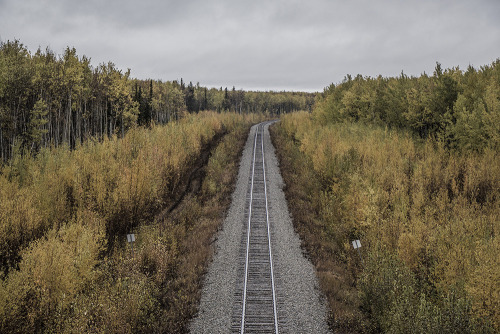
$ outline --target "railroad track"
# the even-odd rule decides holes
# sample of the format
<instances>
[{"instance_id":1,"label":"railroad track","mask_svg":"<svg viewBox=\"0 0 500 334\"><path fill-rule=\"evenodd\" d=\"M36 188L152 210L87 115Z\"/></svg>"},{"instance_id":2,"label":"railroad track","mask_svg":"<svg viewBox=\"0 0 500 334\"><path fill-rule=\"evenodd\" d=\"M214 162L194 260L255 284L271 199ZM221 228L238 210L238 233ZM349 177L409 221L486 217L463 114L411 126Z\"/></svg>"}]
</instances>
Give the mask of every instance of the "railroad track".
<instances>
[{"instance_id":1,"label":"railroad track","mask_svg":"<svg viewBox=\"0 0 500 334\"><path fill-rule=\"evenodd\" d=\"M205 279L198 316L190 323L190 332L199 334L226 333L331 333L326 322L327 310L319 291L313 265L305 258L300 246L300 240L294 231L282 189L283 185L278 164L268 133L269 121L253 126L244 149L232 204L217 239L216 252Z\"/></svg>"},{"instance_id":2,"label":"railroad track","mask_svg":"<svg viewBox=\"0 0 500 334\"><path fill-rule=\"evenodd\" d=\"M253 156L250 176L245 215L246 232L242 239L239 258L239 279L232 316L232 333L279 333L279 321L277 305L276 282L273 264L271 229L269 217L269 208L267 194L264 138L264 127L266 123L258 124L254 139Z\"/></svg>"}]
</instances>

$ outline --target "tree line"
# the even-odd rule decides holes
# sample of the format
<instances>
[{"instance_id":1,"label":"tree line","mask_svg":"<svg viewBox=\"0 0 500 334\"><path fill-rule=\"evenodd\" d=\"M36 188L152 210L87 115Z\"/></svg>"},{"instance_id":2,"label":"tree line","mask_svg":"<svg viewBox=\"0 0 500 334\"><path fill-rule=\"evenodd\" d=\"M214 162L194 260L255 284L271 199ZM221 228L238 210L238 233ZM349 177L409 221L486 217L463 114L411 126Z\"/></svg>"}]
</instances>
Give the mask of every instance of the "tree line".
<instances>
[{"instance_id":1,"label":"tree line","mask_svg":"<svg viewBox=\"0 0 500 334\"><path fill-rule=\"evenodd\" d=\"M0 161L7 161L17 152L37 153L41 147L58 146L64 144L73 148L90 138L100 139L114 135L123 136L128 129L137 125L164 124L179 117L183 112L198 112L203 110L230 111L241 113L259 112L278 114L299 110L311 110L316 96L312 93L278 92L255 92L223 88L207 88L191 82L187 85L182 79L164 82L160 80L143 80L131 78L130 69L123 71L110 62L93 66L87 55L79 56L74 48L66 48L62 55L57 55L48 48L44 51L40 48L33 54L19 40L0 42Z\"/></svg>"},{"instance_id":2,"label":"tree line","mask_svg":"<svg viewBox=\"0 0 500 334\"><path fill-rule=\"evenodd\" d=\"M476 69L470 65L464 72L459 67L443 70L438 62L432 76L424 73L419 77L408 76L403 73L398 77L387 78L380 76L376 78L347 75L340 84L333 84L326 88L319 99L315 113L316 117L326 122L353 121L386 125L392 128L408 129L418 136L424 138L433 137L444 142L448 148L458 150L481 151L488 146L500 150L500 58L490 64Z\"/></svg>"}]
</instances>

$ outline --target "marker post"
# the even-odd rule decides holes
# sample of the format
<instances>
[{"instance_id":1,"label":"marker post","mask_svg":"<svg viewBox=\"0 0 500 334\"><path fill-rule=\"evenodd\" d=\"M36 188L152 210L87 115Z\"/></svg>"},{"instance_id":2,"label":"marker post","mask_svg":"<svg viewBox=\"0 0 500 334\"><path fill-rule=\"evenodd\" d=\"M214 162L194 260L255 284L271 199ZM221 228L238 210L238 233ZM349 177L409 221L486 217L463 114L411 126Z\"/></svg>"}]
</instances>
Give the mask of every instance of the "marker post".
<instances>
[{"instance_id":1,"label":"marker post","mask_svg":"<svg viewBox=\"0 0 500 334\"><path fill-rule=\"evenodd\" d=\"M135 241L135 235L133 234L127 234L127 240L129 244L130 242L132 251L132 255L134 258L134 253L133 244Z\"/></svg>"},{"instance_id":2,"label":"marker post","mask_svg":"<svg viewBox=\"0 0 500 334\"><path fill-rule=\"evenodd\" d=\"M364 266L364 262L361 256L360 250L361 246L360 240L354 240L353 242L352 240L353 248L357 250L359 256Z\"/></svg>"}]
</instances>

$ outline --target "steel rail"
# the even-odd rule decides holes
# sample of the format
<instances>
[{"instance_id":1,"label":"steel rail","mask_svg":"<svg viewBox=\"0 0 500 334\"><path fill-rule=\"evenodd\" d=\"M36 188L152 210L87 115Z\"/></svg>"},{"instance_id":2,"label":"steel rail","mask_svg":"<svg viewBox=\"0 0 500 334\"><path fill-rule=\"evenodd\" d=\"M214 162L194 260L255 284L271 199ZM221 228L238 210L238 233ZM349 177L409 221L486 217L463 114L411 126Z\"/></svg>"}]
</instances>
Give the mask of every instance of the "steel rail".
<instances>
[{"instance_id":1,"label":"steel rail","mask_svg":"<svg viewBox=\"0 0 500 334\"><path fill-rule=\"evenodd\" d=\"M264 124L259 124L255 132L252 165L252 169L250 187L250 194L248 210L247 232L246 241L244 278L242 307L240 333L244 334L249 321L247 319L249 277L256 281L252 283L253 294L262 294L262 291L267 291L269 282L263 283L259 279L270 274L270 281L272 296L273 322L272 326L268 321L267 316L259 320L259 314L252 316L252 323L248 326L254 326L253 332L271 332L270 326L274 327L272 332L279 334L278 323L276 296L271 239L271 232L269 216L269 208L267 194L267 190L265 169L264 138ZM255 236L257 245L253 252L261 253L254 256L257 258L255 263L261 267L255 272L250 274L250 264L252 255L250 250L252 246L252 240L251 236L252 226L252 210L254 203L254 186L256 175L256 164L257 140L260 133L260 145L262 157L263 191L265 206L265 229L267 233L267 242L259 242L264 237L259 235ZM258 262L262 259L258 257L264 252L268 252L269 270L268 274L263 275L262 268L268 264ZM260 230L257 230L260 223L256 215L254 223L255 234L259 234ZM252 306L255 308L261 308L266 301L259 299L257 305ZM255 196L259 197L258 190ZM263 298L267 299L269 297L265 296ZM262 206L263 203L257 203ZM264 248L266 243L267 249Z\"/></svg>"},{"instance_id":2,"label":"steel rail","mask_svg":"<svg viewBox=\"0 0 500 334\"><path fill-rule=\"evenodd\" d=\"M258 126L257 128L254 140L254 144L252 164L251 188L250 191L249 212L248 217L247 240L246 248L245 267L245 275L243 293L243 304L242 311L241 330L241 334L245 333L244 332L245 321L246 303L247 294L248 272L249 257L250 241L250 232L252 212L253 194L253 190L255 171L255 166L256 146L257 142Z\"/></svg>"},{"instance_id":3,"label":"steel rail","mask_svg":"<svg viewBox=\"0 0 500 334\"><path fill-rule=\"evenodd\" d=\"M265 206L266 208L266 221L268 238L269 256L271 276L272 291L273 299L274 322L275 326L275 333L277 334L279 333L278 328L278 323L276 303L276 297L274 277L273 264L270 229L269 216L268 204L266 178L265 168L264 145L264 127L262 127L262 134L261 138L262 148L262 165L264 177Z\"/></svg>"}]
</instances>

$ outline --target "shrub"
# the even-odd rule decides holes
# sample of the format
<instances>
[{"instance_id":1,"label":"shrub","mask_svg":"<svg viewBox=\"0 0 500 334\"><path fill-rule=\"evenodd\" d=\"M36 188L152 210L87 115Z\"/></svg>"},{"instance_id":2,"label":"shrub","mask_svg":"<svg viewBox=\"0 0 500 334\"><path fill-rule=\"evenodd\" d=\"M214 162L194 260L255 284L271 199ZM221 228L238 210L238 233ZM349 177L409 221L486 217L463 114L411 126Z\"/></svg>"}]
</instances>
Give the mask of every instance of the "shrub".
<instances>
[{"instance_id":1,"label":"shrub","mask_svg":"<svg viewBox=\"0 0 500 334\"><path fill-rule=\"evenodd\" d=\"M424 332L428 329L450 332L453 326L470 333L484 319L483 331L491 325L498 329L499 318L497 300L499 290L497 270L500 251L494 245L498 244L500 207L500 156L497 151L486 147L482 153L474 152L461 153L447 149L442 142L432 139L415 139L407 132L356 123L319 124L308 113L285 115L279 126L287 139L300 148L299 159L309 160L316 179L320 181L319 185L310 184L308 194L313 199L311 207L314 217L305 221L307 226L298 229L306 231L312 226L319 225L318 230L326 231L329 238L322 247L334 249L333 257L352 271L355 278L360 271L363 278L363 308L374 322L371 329L402 331L412 326ZM368 267L363 269L353 253L350 243L354 239L362 239L362 252L374 261L374 266L382 271L378 276ZM393 284L387 280L387 275L397 277L401 282ZM447 300L454 290L458 291L458 298ZM391 301L385 300L398 288L398 292ZM422 314L420 318L410 318L410 314ZM392 293L384 293L386 285ZM457 308L455 313L450 311L452 307ZM288 179L287 184L297 181ZM301 236L307 239L306 233Z\"/></svg>"}]
</instances>

